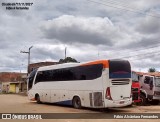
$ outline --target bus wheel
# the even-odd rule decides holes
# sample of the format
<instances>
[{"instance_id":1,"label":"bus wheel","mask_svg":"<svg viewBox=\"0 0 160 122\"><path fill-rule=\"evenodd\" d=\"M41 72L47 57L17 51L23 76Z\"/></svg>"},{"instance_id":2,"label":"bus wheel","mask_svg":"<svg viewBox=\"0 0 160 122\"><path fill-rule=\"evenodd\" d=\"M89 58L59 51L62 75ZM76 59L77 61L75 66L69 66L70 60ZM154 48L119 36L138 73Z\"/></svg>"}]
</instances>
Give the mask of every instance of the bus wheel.
<instances>
[{"instance_id":1,"label":"bus wheel","mask_svg":"<svg viewBox=\"0 0 160 122\"><path fill-rule=\"evenodd\" d=\"M76 96L75 98L74 96L72 103L74 108L79 109L81 108L81 102L80 98Z\"/></svg>"},{"instance_id":2,"label":"bus wheel","mask_svg":"<svg viewBox=\"0 0 160 122\"><path fill-rule=\"evenodd\" d=\"M35 97L38 104L40 104L41 103L40 98L40 97L37 93Z\"/></svg>"},{"instance_id":3,"label":"bus wheel","mask_svg":"<svg viewBox=\"0 0 160 122\"><path fill-rule=\"evenodd\" d=\"M140 94L140 101L139 105L145 106L147 104L147 100L145 96L142 94Z\"/></svg>"}]
</instances>

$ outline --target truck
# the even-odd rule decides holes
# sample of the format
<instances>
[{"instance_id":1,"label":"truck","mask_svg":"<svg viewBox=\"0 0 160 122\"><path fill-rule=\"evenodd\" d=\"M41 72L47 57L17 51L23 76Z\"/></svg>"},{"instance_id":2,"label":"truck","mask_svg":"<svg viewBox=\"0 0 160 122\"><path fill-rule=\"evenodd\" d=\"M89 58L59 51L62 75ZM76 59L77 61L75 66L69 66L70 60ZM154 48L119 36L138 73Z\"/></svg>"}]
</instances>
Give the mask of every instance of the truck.
<instances>
[{"instance_id":1,"label":"truck","mask_svg":"<svg viewBox=\"0 0 160 122\"><path fill-rule=\"evenodd\" d=\"M139 103L141 101L140 98L140 89L139 76L135 71L132 71L132 99L133 103Z\"/></svg>"},{"instance_id":2,"label":"truck","mask_svg":"<svg viewBox=\"0 0 160 122\"><path fill-rule=\"evenodd\" d=\"M140 80L140 95L141 105L145 105L150 104L158 105L160 100L160 77L155 75L153 75L145 74L141 76L139 82Z\"/></svg>"}]
</instances>

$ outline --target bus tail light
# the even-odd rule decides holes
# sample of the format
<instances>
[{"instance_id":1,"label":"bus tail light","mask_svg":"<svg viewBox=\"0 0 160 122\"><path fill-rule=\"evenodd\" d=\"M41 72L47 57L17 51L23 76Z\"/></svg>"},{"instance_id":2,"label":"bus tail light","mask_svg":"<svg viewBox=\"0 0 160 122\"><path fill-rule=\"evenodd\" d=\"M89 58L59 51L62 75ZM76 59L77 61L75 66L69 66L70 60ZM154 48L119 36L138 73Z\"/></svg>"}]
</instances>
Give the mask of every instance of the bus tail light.
<instances>
[{"instance_id":1,"label":"bus tail light","mask_svg":"<svg viewBox=\"0 0 160 122\"><path fill-rule=\"evenodd\" d=\"M107 87L106 92L106 99L112 100L110 89L110 87Z\"/></svg>"}]
</instances>

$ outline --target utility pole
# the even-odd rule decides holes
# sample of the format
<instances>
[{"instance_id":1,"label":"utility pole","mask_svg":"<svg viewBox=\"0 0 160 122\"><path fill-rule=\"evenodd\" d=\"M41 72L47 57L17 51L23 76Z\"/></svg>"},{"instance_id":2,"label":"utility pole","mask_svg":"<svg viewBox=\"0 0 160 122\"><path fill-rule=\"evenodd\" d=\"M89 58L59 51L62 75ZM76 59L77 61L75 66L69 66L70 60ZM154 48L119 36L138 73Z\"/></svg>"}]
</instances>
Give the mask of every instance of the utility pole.
<instances>
[{"instance_id":1,"label":"utility pole","mask_svg":"<svg viewBox=\"0 0 160 122\"><path fill-rule=\"evenodd\" d=\"M20 72L21 74L21 69L23 65L24 64L20 64Z\"/></svg>"},{"instance_id":2,"label":"utility pole","mask_svg":"<svg viewBox=\"0 0 160 122\"><path fill-rule=\"evenodd\" d=\"M67 47L65 47L65 59L66 59Z\"/></svg>"},{"instance_id":3,"label":"utility pole","mask_svg":"<svg viewBox=\"0 0 160 122\"><path fill-rule=\"evenodd\" d=\"M20 53L24 53L28 54L28 66L27 71L27 75L29 75L29 71L30 59L30 51L32 47L33 49L33 46L32 46L30 47L29 47L28 51L20 51Z\"/></svg>"}]
</instances>

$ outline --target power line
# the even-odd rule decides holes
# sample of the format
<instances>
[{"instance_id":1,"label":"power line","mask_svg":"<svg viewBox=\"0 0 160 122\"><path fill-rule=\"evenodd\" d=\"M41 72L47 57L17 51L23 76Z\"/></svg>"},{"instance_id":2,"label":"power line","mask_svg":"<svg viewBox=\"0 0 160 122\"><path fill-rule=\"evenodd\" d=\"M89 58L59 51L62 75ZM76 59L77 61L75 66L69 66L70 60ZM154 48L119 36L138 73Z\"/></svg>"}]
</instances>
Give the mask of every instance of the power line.
<instances>
[{"instance_id":1,"label":"power line","mask_svg":"<svg viewBox=\"0 0 160 122\"><path fill-rule=\"evenodd\" d=\"M119 57L121 58L119 59L124 58L131 58L143 55L145 55L145 56L149 54L153 54L160 53L159 49L158 51L150 52L151 53L146 52L148 53L143 53L130 56Z\"/></svg>"},{"instance_id":2,"label":"power line","mask_svg":"<svg viewBox=\"0 0 160 122\"><path fill-rule=\"evenodd\" d=\"M119 53L117 52L126 53L132 53L129 55L133 55L131 54L136 55L134 53L138 52L136 53L140 52L139 53L143 51L154 51L156 47L160 47L160 45L157 45L153 46L149 46L148 48L144 47L145 48L133 50L129 52L128 50L117 50L113 53ZM124 55L119 55L122 57L126 57L126 55L122 54ZM107 54L101 54L101 56L105 56ZM140 53L143 54L147 54L145 53ZM149 50L152 49L154 50Z\"/></svg>"},{"instance_id":3,"label":"power line","mask_svg":"<svg viewBox=\"0 0 160 122\"><path fill-rule=\"evenodd\" d=\"M112 1L105 1L110 4L115 4L119 5L120 7L123 7L124 8L121 8L114 6L110 5L95 1L91 0L87 0L87 1L99 4L105 5L106 6L115 8L128 11L136 13L144 14L144 15L153 17L160 18L160 16L156 16L151 14L147 14L143 12L142 13L139 9L139 11L131 10L129 10L134 8L126 9L126 7L130 7L124 4L121 4L122 5L121 6L120 5L120 4L114 2ZM131 52L132 53L139 52L145 50L155 48L160 46L158 45L154 46L149 46L147 49L145 46L145 49L141 49L141 50L138 49ZM143 55L147 53L141 53L143 54L137 54L139 55Z\"/></svg>"},{"instance_id":4,"label":"power line","mask_svg":"<svg viewBox=\"0 0 160 122\"><path fill-rule=\"evenodd\" d=\"M139 57L132 59L128 59L131 61L138 60L147 59L145 58L153 55L153 54L149 54L151 55L145 55L141 57ZM156 53L154 55L156 54L156 56L159 55L160 55L160 53L158 52Z\"/></svg>"},{"instance_id":5,"label":"power line","mask_svg":"<svg viewBox=\"0 0 160 122\"><path fill-rule=\"evenodd\" d=\"M152 54L160 52L160 51L155 49L155 48L160 46L160 45L154 45L156 46L151 46L147 48L144 47L144 49L136 50L134 50L130 52L128 50L124 50L129 52L125 52L127 53L130 53L130 56L125 56L128 54L123 55L125 54L121 55L120 54L118 58L131 58L136 56L137 57L138 56ZM116 53L117 56L118 52L124 53L124 52L123 50L120 50L116 51L112 54ZM101 54L101 56L105 56L108 54ZM135 54L136 52L139 53L141 54ZM141 51L146 51L144 53ZM152 51L153 52L148 52L148 51ZM113 59L111 55L110 58L112 58Z\"/></svg>"},{"instance_id":6,"label":"power line","mask_svg":"<svg viewBox=\"0 0 160 122\"><path fill-rule=\"evenodd\" d=\"M117 1L113 0L115 1L109 0L105 1L107 0L101 0L101 1L111 4L118 5L124 7L126 7L130 9L135 9L139 11L144 11L141 9L139 9L134 7L134 8L129 5L127 5L122 2ZM155 12L160 12L158 11L154 10L156 11ZM151 15L155 16L152 14L151 14ZM159 14L160 14L160 13L157 13ZM145 12L143 12L143 13L144 13Z\"/></svg>"},{"instance_id":7,"label":"power line","mask_svg":"<svg viewBox=\"0 0 160 122\"><path fill-rule=\"evenodd\" d=\"M91 0L86 0L93 3L99 4L110 7L122 10L129 11L129 12L142 14L148 16L156 18L160 18L160 16L157 16L149 14L139 11L131 10L132 9L127 9L122 6L118 7L110 5L103 3ZM121 7L123 8L120 8Z\"/></svg>"},{"instance_id":8,"label":"power line","mask_svg":"<svg viewBox=\"0 0 160 122\"><path fill-rule=\"evenodd\" d=\"M107 55L108 58L111 59L115 59L130 58L138 58L143 56L144 57L159 53L160 51L158 50L147 50L146 48L147 52L145 51L144 53L142 52L139 54L133 54L136 53L138 51L140 52L141 51L146 50L144 49L140 50L137 50L137 51L133 52L135 51L129 52L126 53L131 53L129 56L125 56L128 54L124 55L125 54L121 55L118 55L119 57L118 58L114 58L115 56L114 57L106 54L100 54L99 52L99 57L97 57L97 54L95 54L91 56L92 55L86 57L89 57L87 58L95 59L101 57L103 57ZM115 55L117 56L117 54L116 52L118 51L114 52L115 53L116 53ZM153 52L148 52L148 51L152 51ZM157 47L160 45L156 46ZM121 52L120 50L119 52Z\"/></svg>"},{"instance_id":9,"label":"power line","mask_svg":"<svg viewBox=\"0 0 160 122\"><path fill-rule=\"evenodd\" d=\"M130 51L126 50L125 51L128 51L125 53L130 53L130 56L125 56L128 54L123 55L125 54L122 55L119 55L118 59L119 58L134 58L139 56L140 58L143 54L144 56L151 55L157 53L159 53L160 51L156 49L158 48L155 47L160 47L159 43L158 45L153 45L146 47L142 48L144 49L139 49L133 50L129 52ZM86 56L91 58L94 59L97 57L97 54L94 54L95 55L90 56L92 55L88 56ZM116 52L116 56L118 52L124 53L124 51L124 50L120 50L117 51L117 50L113 53L115 54ZM103 55L103 57L107 55L108 58L108 55L106 54L100 54L100 51L98 54L99 54L98 57L102 57ZM109 55L109 56L111 59L115 59L116 58L111 58L113 57ZM136 53L141 53L139 54L134 54ZM146 52L141 52L144 51Z\"/></svg>"}]
</instances>

